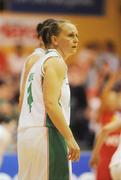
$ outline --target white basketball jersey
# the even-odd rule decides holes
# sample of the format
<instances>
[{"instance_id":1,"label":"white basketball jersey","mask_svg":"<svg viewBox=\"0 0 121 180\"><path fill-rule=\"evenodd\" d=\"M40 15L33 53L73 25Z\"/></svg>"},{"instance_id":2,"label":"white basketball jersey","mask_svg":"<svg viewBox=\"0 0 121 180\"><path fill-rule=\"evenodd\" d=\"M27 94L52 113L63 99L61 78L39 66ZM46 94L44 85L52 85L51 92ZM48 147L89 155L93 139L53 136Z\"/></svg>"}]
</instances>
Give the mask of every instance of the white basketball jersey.
<instances>
[{"instance_id":1,"label":"white basketball jersey","mask_svg":"<svg viewBox=\"0 0 121 180\"><path fill-rule=\"evenodd\" d=\"M23 79L25 70L26 63L30 60L32 56L37 55L43 56L45 53L44 49L40 48L36 48L33 53L29 56L27 58L25 61L21 75L20 84L20 91L21 91Z\"/></svg>"},{"instance_id":2,"label":"white basketball jersey","mask_svg":"<svg viewBox=\"0 0 121 180\"><path fill-rule=\"evenodd\" d=\"M42 85L44 74L43 65L46 60L51 57L60 57L60 58L56 60L62 60L63 62L62 56L54 49L49 49L42 58L33 65L30 71L26 82L24 95L23 102L20 115L19 122L19 129L24 128L38 126L52 127L54 126L52 122L49 118L46 112L44 103L43 98ZM67 75L67 73L64 78L61 90L61 96L59 100L59 103L62 109L62 111L66 120L68 125L69 125L70 121L70 90Z\"/></svg>"}]
</instances>

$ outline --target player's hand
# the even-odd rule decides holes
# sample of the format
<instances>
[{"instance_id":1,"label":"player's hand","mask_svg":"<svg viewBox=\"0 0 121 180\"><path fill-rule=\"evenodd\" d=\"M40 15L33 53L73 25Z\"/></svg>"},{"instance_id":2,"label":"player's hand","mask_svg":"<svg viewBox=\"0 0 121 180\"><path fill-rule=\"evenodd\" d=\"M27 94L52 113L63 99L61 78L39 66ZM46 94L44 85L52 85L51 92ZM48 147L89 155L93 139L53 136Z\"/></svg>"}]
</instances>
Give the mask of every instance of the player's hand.
<instances>
[{"instance_id":1,"label":"player's hand","mask_svg":"<svg viewBox=\"0 0 121 180\"><path fill-rule=\"evenodd\" d=\"M98 156L94 155L96 156L92 156L89 162L90 166L95 169L96 167L97 169L98 160L99 160Z\"/></svg>"},{"instance_id":2,"label":"player's hand","mask_svg":"<svg viewBox=\"0 0 121 180\"><path fill-rule=\"evenodd\" d=\"M69 150L68 155L68 159L74 161L78 161L80 158L80 148L76 142L74 138L73 138L69 140L68 139L67 143Z\"/></svg>"}]
</instances>

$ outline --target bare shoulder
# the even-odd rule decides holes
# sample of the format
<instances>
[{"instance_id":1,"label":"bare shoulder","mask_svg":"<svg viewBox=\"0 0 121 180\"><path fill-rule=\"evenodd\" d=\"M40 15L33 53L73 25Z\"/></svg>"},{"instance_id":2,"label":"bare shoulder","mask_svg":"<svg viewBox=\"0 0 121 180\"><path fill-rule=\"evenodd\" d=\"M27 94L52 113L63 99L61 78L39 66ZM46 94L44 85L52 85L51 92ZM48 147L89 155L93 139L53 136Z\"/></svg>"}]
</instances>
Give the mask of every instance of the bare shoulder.
<instances>
[{"instance_id":1,"label":"bare shoulder","mask_svg":"<svg viewBox=\"0 0 121 180\"><path fill-rule=\"evenodd\" d=\"M57 72L58 73L62 73L63 74L64 73L65 74L67 70L67 67L64 61L59 57L54 57L50 58L45 62L44 67L45 71L51 70Z\"/></svg>"}]
</instances>

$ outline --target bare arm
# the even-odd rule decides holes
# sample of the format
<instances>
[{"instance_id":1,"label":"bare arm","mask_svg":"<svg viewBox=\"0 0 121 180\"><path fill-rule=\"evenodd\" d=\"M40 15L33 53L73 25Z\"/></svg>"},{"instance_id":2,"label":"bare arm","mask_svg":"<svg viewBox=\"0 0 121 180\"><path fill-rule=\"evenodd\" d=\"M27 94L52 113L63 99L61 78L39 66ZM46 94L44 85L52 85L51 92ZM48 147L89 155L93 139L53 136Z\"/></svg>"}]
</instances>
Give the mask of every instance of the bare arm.
<instances>
[{"instance_id":1,"label":"bare arm","mask_svg":"<svg viewBox=\"0 0 121 180\"><path fill-rule=\"evenodd\" d=\"M104 87L102 94L102 96L110 92L115 83L119 77L119 72L113 72L110 76L110 77L108 81Z\"/></svg>"},{"instance_id":2,"label":"bare arm","mask_svg":"<svg viewBox=\"0 0 121 180\"><path fill-rule=\"evenodd\" d=\"M104 126L98 135L96 139L95 145L93 150L92 155L90 162L90 164L92 167L96 167L96 166L98 162L99 152L102 145L104 141L108 135L110 133L116 130L121 128L121 116L117 115L116 114L114 118L116 118L115 120L111 122Z\"/></svg>"},{"instance_id":3,"label":"bare arm","mask_svg":"<svg viewBox=\"0 0 121 180\"><path fill-rule=\"evenodd\" d=\"M105 102L107 101L107 97L110 92L111 92L112 88L114 85L119 75L118 74L120 73L116 72L118 73L114 72L116 73L112 73L111 76L105 86L102 92L101 97L101 103L102 101L101 105L100 109L99 109L97 117L97 120L98 122L102 113L107 107L106 108L106 103Z\"/></svg>"},{"instance_id":4,"label":"bare arm","mask_svg":"<svg viewBox=\"0 0 121 180\"><path fill-rule=\"evenodd\" d=\"M45 69L45 74L43 82L43 92L45 107L48 114L53 123L60 133L65 139L67 142L69 149L69 159L74 160L78 160L80 157L80 150L76 142L68 125L67 124L65 119L61 108L59 104L60 95L61 91L61 88L66 71L66 67L64 63L65 62L59 61L56 59L49 59L45 64L44 71Z\"/></svg>"}]
</instances>

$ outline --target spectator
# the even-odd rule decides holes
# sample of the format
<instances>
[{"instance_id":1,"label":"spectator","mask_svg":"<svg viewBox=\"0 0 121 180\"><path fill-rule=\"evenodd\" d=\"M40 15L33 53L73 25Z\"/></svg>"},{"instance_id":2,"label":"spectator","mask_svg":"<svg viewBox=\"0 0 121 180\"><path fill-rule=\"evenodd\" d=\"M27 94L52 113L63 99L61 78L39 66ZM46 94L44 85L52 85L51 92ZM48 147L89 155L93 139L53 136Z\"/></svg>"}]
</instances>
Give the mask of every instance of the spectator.
<instances>
[{"instance_id":1,"label":"spectator","mask_svg":"<svg viewBox=\"0 0 121 180\"><path fill-rule=\"evenodd\" d=\"M19 44L17 44L14 49L14 52L9 55L8 60L9 65L12 75L16 77L16 76L19 77L23 67L24 61L24 50L23 52L24 48L23 50L23 45Z\"/></svg>"},{"instance_id":2,"label":"spectator","mask_svg":"<svg viewBox=\"0 0 121 180\"><path fill-rule=\"evenodd\" d=\"M2 165L3 157L5 152L7 151L8 147L12 142L13 133L16 127L16 123L14 119L11 119L10 117L3 115L5 114L0 113L0 166Z\"/></svg>"}]
</instances>

